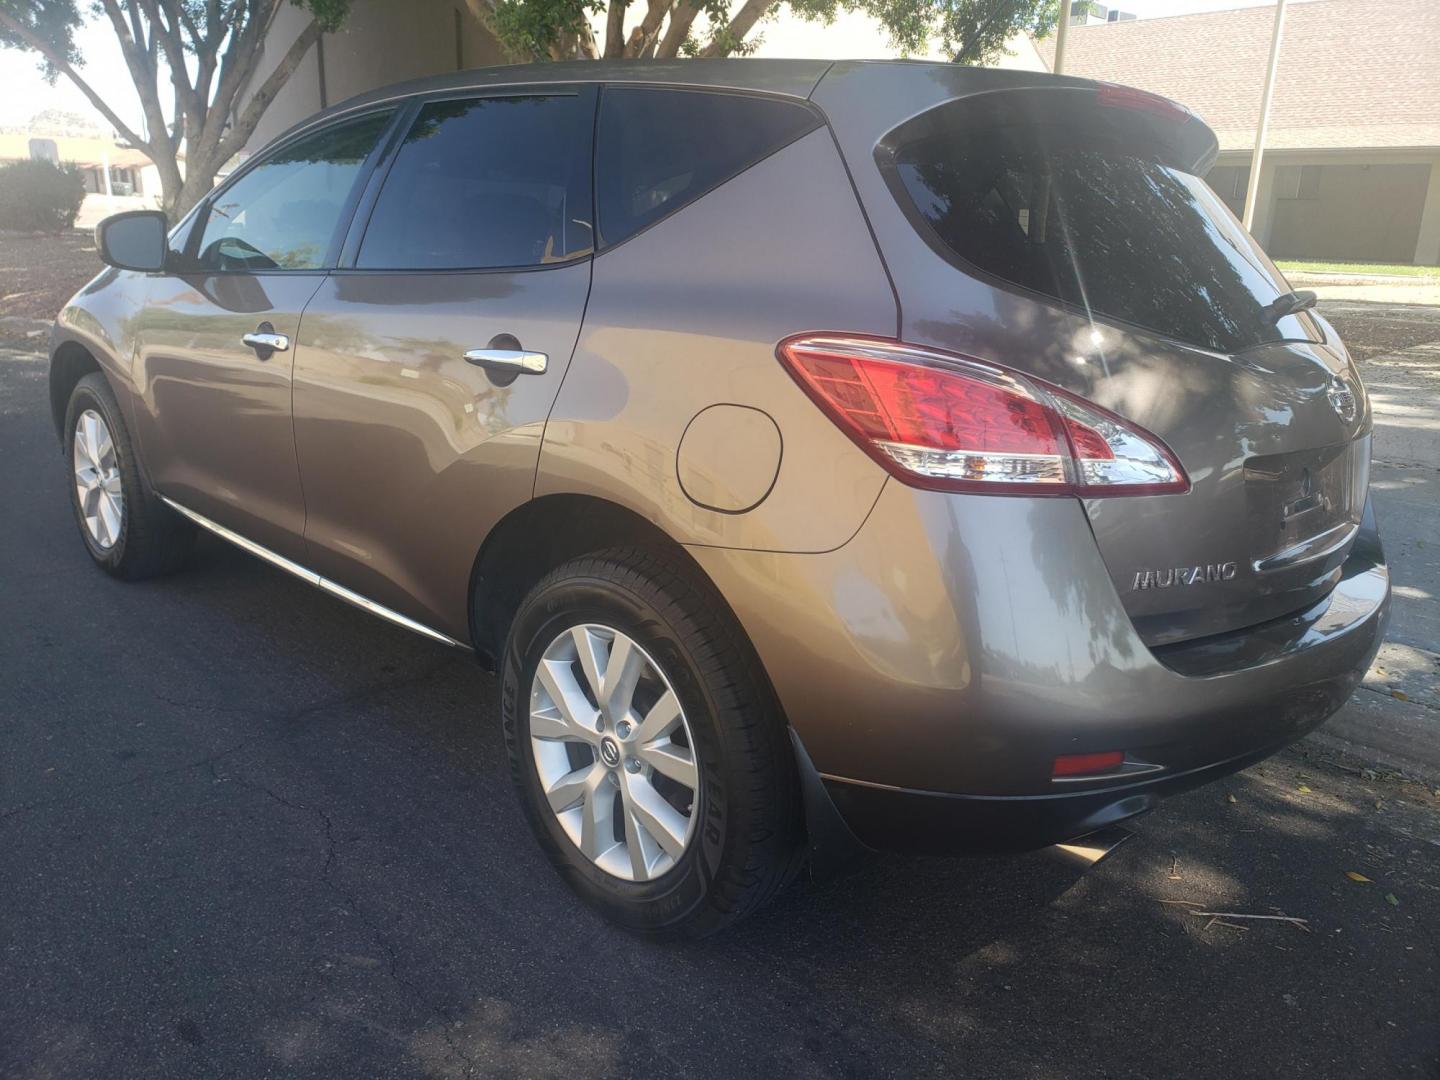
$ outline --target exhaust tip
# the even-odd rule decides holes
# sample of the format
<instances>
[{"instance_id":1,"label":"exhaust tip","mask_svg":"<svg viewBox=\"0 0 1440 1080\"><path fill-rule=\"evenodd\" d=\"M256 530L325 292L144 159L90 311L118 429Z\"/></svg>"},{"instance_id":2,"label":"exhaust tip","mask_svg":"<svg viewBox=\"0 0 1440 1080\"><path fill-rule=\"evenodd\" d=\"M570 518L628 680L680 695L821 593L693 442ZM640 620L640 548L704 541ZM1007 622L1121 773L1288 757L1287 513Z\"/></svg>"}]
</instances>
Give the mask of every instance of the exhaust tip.
<instances>
[{"instance_id":1,"label":"exhaust tip","mask_svg":"<svg viewBox=\"0 0 1440 1080\"><path fill-rule=\"evenodd\" d=\"M1089 869L1102 861L1133 836L1133 832L1118 826L1111 826L1061 844L1054 845L1051 850L1082 869Z\"/></svg>"}]
</instances>

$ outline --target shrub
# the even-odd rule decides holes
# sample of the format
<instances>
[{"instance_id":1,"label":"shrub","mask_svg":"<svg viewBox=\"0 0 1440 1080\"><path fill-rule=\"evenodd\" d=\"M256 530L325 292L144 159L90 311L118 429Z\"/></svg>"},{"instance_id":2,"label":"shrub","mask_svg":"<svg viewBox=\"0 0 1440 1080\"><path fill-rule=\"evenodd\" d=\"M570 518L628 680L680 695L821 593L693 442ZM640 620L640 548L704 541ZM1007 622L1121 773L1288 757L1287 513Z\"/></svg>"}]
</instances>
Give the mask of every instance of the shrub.
<instances>
[{"instance_id":1,"label":"shrub","mask_svg":"<svg viewBox=\"0 0 1440 1080\"><path fill-rule=\"evenodd\" d=\"M60 167L44 160L21 160L0 165L0 228L23 231L59 232L72 227L85 195L84 185L79 171L71 166Z\"/></svg>"}]
</instances>

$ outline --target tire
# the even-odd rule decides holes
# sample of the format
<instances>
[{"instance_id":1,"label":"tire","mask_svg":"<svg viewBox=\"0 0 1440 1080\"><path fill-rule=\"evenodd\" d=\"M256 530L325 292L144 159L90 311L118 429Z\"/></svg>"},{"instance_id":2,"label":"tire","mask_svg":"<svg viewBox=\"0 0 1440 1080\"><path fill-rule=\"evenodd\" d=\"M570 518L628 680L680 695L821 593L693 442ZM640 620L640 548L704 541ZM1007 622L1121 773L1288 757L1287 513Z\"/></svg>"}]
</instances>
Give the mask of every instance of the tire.
<instances>
[{"instance_id":1,"label":"tire","mask_svg":"<svg viewBox=\"0 0 1440 1080\"><path fill-rule=\"evenodd\" d=\"M512 775L525 816L552 864L579 895L623 927L649 935L698 937L716 932L765 904L793 875L803 852L803 821L796 770L783 718L752 648L720 597L678 557L662 551L617 548L567 562L539 582L520 605L508 636L501 669L501 710ZM576 686L584 682L578 642L590 641L597 662L614 656L621 634L638 648L639 681L630 678L632 728L620 767L602 759L604 746L572 739L552 690L569 672ZM570 768L590 779L610 769L594 786L597 807L612 797L616 823L596 827L596 850L616 840L599 862L581 849L587 834L575 837L577 808L557 812L541 780L544 771L554 791L567 790L553 776ZM677 855L656 841L666 830L652 826L660 818L673 823L688 818L685 846ZM665 744L642 742L674 707L662 699L667 685L682 712ZM618 737L626 731L618 710L608 722L593 687L585 696L599 730ZM685 815L686 787L666 774L682 775L687 742L697 782ZM676 814L652 815L654 793L661 792ZM556 723L568 759L554 767ZM666 753L683 760L681 767L651 768ZM548 655L548 683L536 674ZM592 803L577 807L582 823ZM650 854L656 857L652 872L643 865ZM641 836L635 821L652 823ZM618 789L607 797L606 781ZM668 832L672 846L679 829Z\"/></svg>"},{"instance_id":2,"label":"tire","mask_svg":"<svg viewBox=\"0 0 1440 1080\"><path fill-rule=\"evenodd\" d=\"M104 375L94 372L82 377L73 389L66 412L64 446L72 508L83 543L95 563L112 576L127 580L139 580L172 572L185 562L193 546L194 528L161 501L150 486L141 467L121 410ZM86 465L92 466L85 474L86 483L95 475L105 479L84 498L81 493L81 468ZM119 493L103 509L99 504L107 493ZM97 444L99 468L94 467L97 456L86 452L93 442ZM78 430L84 420L86 425L83 439ZM77 459L77 440L81 445Z\"/></svg>"}]
</instances>

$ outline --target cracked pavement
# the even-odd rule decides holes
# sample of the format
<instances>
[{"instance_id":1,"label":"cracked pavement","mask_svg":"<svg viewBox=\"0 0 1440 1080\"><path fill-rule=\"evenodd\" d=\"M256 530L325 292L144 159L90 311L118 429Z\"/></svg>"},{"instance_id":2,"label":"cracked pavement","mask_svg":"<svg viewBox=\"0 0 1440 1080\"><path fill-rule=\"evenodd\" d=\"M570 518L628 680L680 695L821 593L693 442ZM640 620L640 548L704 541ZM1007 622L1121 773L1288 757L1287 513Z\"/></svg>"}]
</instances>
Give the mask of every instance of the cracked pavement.
<instances>
[{"instance_id":1,"label":"cracked pavement","mask_svg":"<svg viewBox=\"0 0 1440 1080\"><path fill-rule=\"evenodd\" d=\"M1314 741L1222 783L1175 799L1138 824L1136 838L1086 876L1045 855L967 861L876 856L848 878L794 886L773 906L718 941L657 946L613 929L573 899L532 843L510 792L491 679L466 656L378 622L220 543L202 542L194 569L166 580L127 586L90 568L66 505L64 472L46 411L44 360L3 352L0 370L0 758L0 1078L87 1078L735 1076L864 1077L1440 1076L1440 796ZM1196 916L1194 910L1299 916L1307 926Z\"/></svg>"}]
</instances>

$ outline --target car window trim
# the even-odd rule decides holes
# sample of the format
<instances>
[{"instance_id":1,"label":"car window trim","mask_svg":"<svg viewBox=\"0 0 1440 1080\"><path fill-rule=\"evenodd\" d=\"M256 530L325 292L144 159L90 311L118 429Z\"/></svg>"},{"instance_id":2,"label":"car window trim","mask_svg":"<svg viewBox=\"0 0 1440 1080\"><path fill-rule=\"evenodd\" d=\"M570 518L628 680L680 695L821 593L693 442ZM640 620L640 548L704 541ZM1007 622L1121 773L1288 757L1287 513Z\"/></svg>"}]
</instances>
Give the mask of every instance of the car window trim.
<instances>
[{"instance_id":1,"label":"car window trim","mask_svg":"<svg viewBox=\"0 0 1440 1080\"><path fill-rule=\"evenodd\" d=\"M550 270L570 266L592 259L596 253L595 239L597 234L594 166L599 107L599 84L592 82L552 84L527 84L494 88L450 89L415 96L407 100L404 122L388 135L385 155L376 163L351 221L337 260L329 273L340 275L388 275L509 274ZM515 97L571 97L591 100L591 124L589 154L591 247L568 258L545 263L504 266L413 268L359 267L356 262L377 203L402 148L406 136L424 106L438 102L483 100Z\"/></svg>"},{"instance_id":2,"label":"car window trim","mask_svg":"<svg viewBox=\"0 0 1440 1080\"><path fill-rule=\"evenodd\" d=\"M764 161L823 128L829 130L828 119L820 108L809 100L781 94L735 88L718 88L658 83L625 82L602 83L597 103L595 132L592 142L593 173L592 196L595 206L595 252L597 256L620 247L747 172ZM604 242L599 215L598 184L599 118L605 92L612 89L616 91L635 90L751 98L784 103L799 106L811 114L815 125L799 132L792 138L747 161L743 166L705 187L683 202L618 241Z\"/></svg>"},{"instance_id":3,"label":"car window trim","mask_svg":"<svg viewBox=\"0 0 1440 1080\"><path fill-rule=\"evenodd\" d=\"M282 274L300 276L319 276L328 273L335 265L359 201L380 158L380 154L393 136L399 116L406 112L405 103L387 102L376 106L363 108L297 130L287 137L274 143L239 167L197 205L183 251L184 274L235 275ZM274 156L297 142L369 116L390 113L390 120L360 166L360 174L342 206L320 267L293 269L279 267L265 270L204 268L196 265L211 206L233 186L254 170L270 162Z\"/></svg>"}]
</instances>

